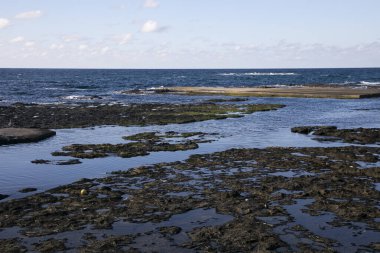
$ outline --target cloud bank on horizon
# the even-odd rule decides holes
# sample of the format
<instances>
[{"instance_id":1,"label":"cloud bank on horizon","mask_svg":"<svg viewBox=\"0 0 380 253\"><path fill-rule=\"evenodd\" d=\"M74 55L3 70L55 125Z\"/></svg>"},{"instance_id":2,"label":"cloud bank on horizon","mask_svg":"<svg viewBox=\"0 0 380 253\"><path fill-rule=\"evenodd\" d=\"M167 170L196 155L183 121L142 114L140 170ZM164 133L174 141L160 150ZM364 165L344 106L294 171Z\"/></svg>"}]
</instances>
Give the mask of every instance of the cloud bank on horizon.
<instances>
[{"instance_id":1,"label":"cloud bank on horizon","mask_svg":"<svg viewBox=\"0 0 380 253\"><path fill-rule=\"evenodd\" d=\"M75 0L56 1L36 0L1 0L0 5L0 67L44 67L67 68L269 68L318 67L380 67L380 14L380 1L376 0L287 0L240 0L236 1L226 0Z\"/></svg>"}]
</instances>

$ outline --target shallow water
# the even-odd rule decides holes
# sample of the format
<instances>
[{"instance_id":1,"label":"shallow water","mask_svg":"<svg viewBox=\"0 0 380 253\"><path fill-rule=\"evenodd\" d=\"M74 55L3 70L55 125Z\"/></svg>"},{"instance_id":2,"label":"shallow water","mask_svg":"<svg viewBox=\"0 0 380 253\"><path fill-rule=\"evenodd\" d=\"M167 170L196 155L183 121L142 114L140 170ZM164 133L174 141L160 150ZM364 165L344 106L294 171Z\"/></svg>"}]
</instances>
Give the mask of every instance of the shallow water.
<instances>
[{"instance_id":1,"label":"shallow water","mask_svg":"<svg viewBox=\"0 0 380 253\"><path fill-rule=\"evenodd\" d=\"M303 211L309 205L313 203L314 199L299 199L295 205L285 205L284 207L289 214L294 218L294 222L286 225L275 228L275 231L280 234L291 227L296 224L300 225L307 229L316 235L336 241L337 243L334 248L340 252L355 252L360 249L362 249L361 245L368 245L373 242L377 242L380 237L380 232L371 230L368 229L366 223L351 222L349 226L342 226L338 227L328 224L334 220L334 214L327 212L317 216L313 216ZM292 245L293 243L287 232L286 235L280 238ZM299 242L299 239L295 240Z\"/></svg>"},{"instance_id":2,"label":"shallow water","mask_svg":"<svg viewBox=\"0 0 380 253\"><path fill-rule=\"evenodd\" d=\"M186 233L196 228L221 225L233 220L233 216L218 214L215 209L207 209L199 208L180 214L174 215L166 221L155 223L151 222L141 223L136 223L120 221L114 223L111 230L93 228L89 225L83 229L72 232L64 232L46 236L32 237L28 237L20 233L22 229L18 227L8 228L4 231L0 231L0 239L19 238L24 239L24 244L29 250L33 249L32 245L43 240L52 239L69 239L67 245L71 248L76 248L83 246L84 242L83 238L86 234L90 233L99 240L104 239L103 235L112 236L117 236L143 234L136 239L130 246L138 248L146 248L149 244L149 251L164 252L169 252L175 250L177 246L172 244L174 239L177 245L190 240ZM171 236L172 238L164 237L157 232L158 228L175 226L181 229L179 233ZM78 252L75 250L70 250L67 252ZM195 252L192 249L185 252ZM181 252L186 249L181 248Z\"/></svg>"},{"instance_id":3,"label":"shallow water","mask_svg":"<svg viewBox=\"0 0 380 253\"><path fill-rule=\"evenodd\" d=\"M324 99L274 98L250 98L246 103L269 103L284 104L288 106L277 111L259 112L240 118L221 120L214 120L185 124L175 124L164 126L132 127L107 126L94 128L57 130L57 136L38 143L0 146L0 193L11 195L12 199L36 193L35 192L23 194L18 192L21 188L34 187L41 191L60 185L70 183L81 178L91 178L104 176L109 172L117 170L125 170L133 167L161 162L169 162L187 159L190 155L221 151L231 148L263 148L271 146L294 147L324 147L348 145L340 142L319 142L306 135L291 133L290 128L295 126L306 125L335 125L341 128L370 127L380 127L380 117L377 110L366 110L370 108L380 108L380 99L346 100ZM200 148L196 150L172 152L160 152L152 153L148 156L124 159L119 157L111 157L95 159L82 159L83 164L65 166L32 164L31 160L40 159L54 160L62 158L52 157L49 153L59 150L64 146L76 143L82 144L91 143L95 144L106 143L121 143L126 142L120 137L148 131L176 131L180 132L197 131L220 134L215 142L199 144ZM204 99L204 97L196 97L188 99L199 100Z\"/></svg>"}]
</instances>

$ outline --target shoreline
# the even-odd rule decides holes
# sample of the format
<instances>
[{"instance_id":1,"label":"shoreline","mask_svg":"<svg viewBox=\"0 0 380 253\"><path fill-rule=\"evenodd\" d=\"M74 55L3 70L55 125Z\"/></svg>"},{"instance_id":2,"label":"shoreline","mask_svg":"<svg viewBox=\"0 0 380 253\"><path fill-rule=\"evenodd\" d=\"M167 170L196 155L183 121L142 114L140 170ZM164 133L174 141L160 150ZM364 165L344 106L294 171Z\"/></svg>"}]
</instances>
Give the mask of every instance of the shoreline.
<instances>
[{"instance_id":1,"label":"shoreline","mask_svg":"<svg viewBox=\"0 0 380 253\"><path fill-rule=\"evenodd\" d=\"M342 252L348 247L375 253L379 248L379 224L376 220L380 213L377 207L379 196L379 162L378 129L343 129L331 126L301 125L293 129L292 139L299 137L313 138L312 133L325 136L322 141L346 142L345 147L299 147L231 148L216 152L198 153L197 143L208 143L219 136L211 135L209 139L202 139L205 135L190 126L178 125L179 131L163 131L163 126L178 123L178 114L184 116L181 123L188 123L188 116L195 117L191 122L199 122L211 119L225 119L214 123L218 129L227 121L232 122L247 119L249 130L256 129L247 115L259 111L258 115L274 114L275 119L292 107L278 105L268 104L258 105L237 103L232 105L207 103L182 106L174 105L156 105L106 106L91 107L20 105L3 109L5 115L17 115L19 120L11 123L49 126L58 123L76 127L105 122L129 126L156 124L156 129L132 135L125 133L119 136L119 141L109 144L110 136L106 136L103 141L79 142L75 139L66 145L60 145L61 150L52 152L53 159L45 160L47 156L33 157L40 168L60 163L62 159L76 159L91 164L101 164L112 167L113 171L103 177L90 178L90 174L81 180L38 192L32 186L19 190L29 195L22 198L6 200L6 195L1 195L0 214L8 219L0 221L0 251L5 252L9 249L44 251L51 249L87 252L99 250L106 251L183 251L196 252L209 250L225 252L253 252L259 250L289 252L317 249ZM150 152L158 154L162 151L195 150L189 158L180 160L177 153L171 154L177 158L172 162L167 161L125 168L132 160L124 160L118 167L107 163L107 157L129 158L133 154L128 151L138 151L135 155L142 157ZM119 121L120 116L134 115L125 121ZM170 116L162 122L160 117L170 112ZM218 99L213 102L230 102L228 99ZM271 121L264 121L266 130ZM212 135L211 128L202 128ZM95 121L102 116L108 116L100 121ZM336 232L348 240L341 239ZM289 117L297 114L288 112ZM264 138L272 138L267 133ZM375 133L377 138L373 144Z\"/></svg>"},{"instance_id":2,"label":"shoreline","mask_svg":"<svg viewBox=\"0 0 380 253\"><path fill-rule=\"evenodd\" d=\"M286 97L309 98L325 98L348 99L358 99L380 97L380 88L359 89L356 87L333 87L311 86L294 87L290 86L283 88L274 87L246 88L209 87L192 87L187 86L183 87L175 87L157 88L153 91L157 93L168 93L188 95L215 95L236 96L259 97Z\"/></svg>"}]
</instances>

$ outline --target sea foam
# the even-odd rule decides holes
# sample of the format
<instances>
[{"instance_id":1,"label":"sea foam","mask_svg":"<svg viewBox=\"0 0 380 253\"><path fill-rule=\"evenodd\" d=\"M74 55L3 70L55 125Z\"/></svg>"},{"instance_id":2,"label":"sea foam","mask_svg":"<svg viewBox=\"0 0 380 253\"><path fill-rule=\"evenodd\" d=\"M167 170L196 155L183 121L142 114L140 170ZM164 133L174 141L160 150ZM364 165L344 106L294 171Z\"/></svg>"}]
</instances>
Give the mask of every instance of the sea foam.
<instances>
[{"instance_id":1,"label":"sea foam","mask_svg":"<svg viewBox=\"0 0 380 253\"><path fill-rule=\"evenodd\" d=\"M290 76L299 75L299 74L291 72L248 72L244 73L221 73L217 75L224 76Z\"/></svg>"}]
</instances>

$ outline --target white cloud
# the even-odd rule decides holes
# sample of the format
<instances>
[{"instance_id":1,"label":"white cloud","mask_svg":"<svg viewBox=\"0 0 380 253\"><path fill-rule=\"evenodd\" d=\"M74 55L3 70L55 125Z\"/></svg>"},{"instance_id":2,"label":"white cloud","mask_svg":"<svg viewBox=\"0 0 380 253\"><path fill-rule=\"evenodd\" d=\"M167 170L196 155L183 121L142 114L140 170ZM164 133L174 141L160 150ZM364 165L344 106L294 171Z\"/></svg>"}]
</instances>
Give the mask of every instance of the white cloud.
<instances>
[{"instance_id":1,"label":"white cloud","mask_svg":"<svg viewBox=\"0 0 380 253\"><path fill-rule=\"evenodd\" d=\"M158 24L157 22L152 20L149 20L145 22L141 29L141 31L145 33L154 32L158 30Z\"/></svg>"},{"instance_id":2,"label":"white cloud","mask_svg":"<svg viewBox=\"0 0 380 253\"><path fill-rule=\"evenodd\" d=\"M51 43L50 49L54 50L59 49L63 49L64 47L64 45L62 44L57 44L53 43L52 45Z\"/></svg>"},{"instance_id":3,"label":"white cloud","mask_svg":"<svg viewBox=\"0 0 380 253\"><path fill-rule=\"evenodd\" d=\"M17 14L15 17L17 19L27 19L38 18L42 16L42 11L38 10L33 10L35 11L30 11Z\"/></svg>"},{"instance_id":4,"label":"white cloud","mask_svg":"<svg viewBox=\"0 0 380 253\"><path fill-rule=\"evenodd\" d=\"M65 35L61 38L65 41L63 42L71 42L78 41L84 39L81 36L77 35Z\"/></svg>"},{"instance_id":5,"label":"white cloud","mask_svg":"<svg viewBox=\"0 0 380 253\"><path fill-rule=\"evenodd\" d=\"M33 47L35 44L35 42L29 41L28 41L24 43L24 46L29 47Z\"/></svg>"},{"instance_id":6,"label":"white cloud","mask_svg":"<svg viewBox=\"0 0 380 253\"><path fill-rule=\"evenodd\" d=\"M24 37L20 36L16 37L10 40L9 42L12 43L16 43L21 42L25 40Z\"/></svg>"},{"instance_id":7,"label":"white cloud","mask_svg":"<svg viewBox=\"0 0 380 253\"><path fill-rule=\"evenodd\" d=\"M4 28L10 25L10 21L9 20L4 18L0 18L0 29Z\"/></svg>"},{"instance_id":8,"label":"white cloud","mask_svg":"<svg viewBox=\"0 0 380 253\"><path fill-rule=\"evenodd\" d=\"M81 50L86 50L88 47L88 45L84 44L80 44L82 45L79 45L78 49Z\"/></svg>"},{"instance_id":9,"label":"white cloud","mask_svg":"<svg viewBox=\"0 0 380 253\"><path fill-rule=\"evenodd\" d=\"M132 35L133 34L130 33L117 37L117 41L118 40L120 45L122 45L126 44L131 40L132 36Z\"/></svg>"},{"instance_id":10,"label":"white cloud","mask_svg":"<svg viewBox=\"0 0 380 253\"><path fill-rule=\"evenodd\" d=\"M103 47L100 51L101 54L105 54L111 49L107 46L105 47Z\"/></svg>"},{"instance_id":11,"label":"white cloud","mask_svg":"<svg viewBox=\"0 0 380 253\"><path fill-rule=\"evenodd\" d=\"M157 8L159 5L159 3L155 0L146 0L144 6L146 8Z\"/></svg>"}]
</instances>

